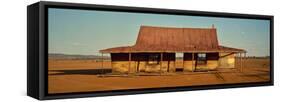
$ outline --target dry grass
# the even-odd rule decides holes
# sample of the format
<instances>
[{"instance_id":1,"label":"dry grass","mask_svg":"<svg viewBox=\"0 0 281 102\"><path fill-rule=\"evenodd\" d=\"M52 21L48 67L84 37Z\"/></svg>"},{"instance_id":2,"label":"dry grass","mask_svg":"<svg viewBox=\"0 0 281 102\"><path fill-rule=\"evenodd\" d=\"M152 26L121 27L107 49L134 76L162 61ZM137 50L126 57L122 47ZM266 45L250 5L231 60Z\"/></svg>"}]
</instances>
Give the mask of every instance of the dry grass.
<instances>
[{"instance_id":1,"label":"dry grass","mask_svg":"<svg viewBox=\"0 0 281 102\"><path fill-rule=\"evenodd\" d=\"M48 90L50 94L55 93L81 92L96 91L114 90L127 89L145 88L166 87L184 86L203 85L218 84L235 83L256 82L260 82L269 81L270 76L269 75L269 59L244 59L245 63L244 65L243 72L235 72L221 73L223 72L215 73L200 73L196 72L194 73L180 74L182 73L168 75L156 76L145 76L115 77L98 77L99 70L101 66L101 62L96 62L92 60L49 60L48 85ZM103 63L106 70L102 72L109 72L111 65L108 61ZM176 61L176 67L182 66L181 61Z\"/></svg>"}]
</instances>

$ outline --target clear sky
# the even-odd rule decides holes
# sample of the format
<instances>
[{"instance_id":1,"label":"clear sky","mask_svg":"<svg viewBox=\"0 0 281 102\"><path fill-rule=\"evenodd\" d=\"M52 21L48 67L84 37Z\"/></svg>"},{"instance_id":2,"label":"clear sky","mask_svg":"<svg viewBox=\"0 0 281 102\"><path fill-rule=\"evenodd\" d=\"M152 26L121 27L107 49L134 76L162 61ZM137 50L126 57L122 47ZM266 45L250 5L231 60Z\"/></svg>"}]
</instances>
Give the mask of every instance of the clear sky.
<instances>
[{"instance_id":1,"label":"clear sky","mask_svg":"<svg viewBox=\"0 0 281 102\"><path fill-rule=\"evenodd\" d=\"M138 32L141 25L172 27L202 28L210 28L213 23L217 29L217 32L220 45L237 48L241 48L247 50L247 55L252 56L268 56L270 53L270 24L269 20L240 19L234 18L203 17L197 16L184 16L176 15L154 14L135 13L99 11L87 10L64 9L60 9L50 8L48 14L49 21L48 25L49 29L49 53L79 54L84 55L94 55L98 54L98 51L102 49L121 46L125 46L134 45L137 38Z\"/></svg>"}]
</instances>

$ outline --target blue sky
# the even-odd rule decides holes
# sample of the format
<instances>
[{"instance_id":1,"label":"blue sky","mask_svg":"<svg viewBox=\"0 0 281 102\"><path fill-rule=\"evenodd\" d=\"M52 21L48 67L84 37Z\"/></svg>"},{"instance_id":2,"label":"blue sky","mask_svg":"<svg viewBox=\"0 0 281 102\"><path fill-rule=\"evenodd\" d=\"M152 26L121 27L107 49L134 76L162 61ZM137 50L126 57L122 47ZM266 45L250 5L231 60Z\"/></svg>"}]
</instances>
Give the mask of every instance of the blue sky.
<instances>
[{"instance_id":1,"label":"blue sky","mask_svg":"<svg viewBox=\"0 0 281 102\"><path fill-rule=\"evenodd\" d=\"M269 20L240 19L234 18L203 17L197 16L184 16L176 15L154 14L134 13L116 12L85 10L66 9L62 9L50 8L48 14L49 21L48 25L49 29L49 53L79 54L84 55L96 55L100 49L103 49L112 47L133 45L136 41L139 29L141 25L172 27L202 28L210 28L213 23L217 29L217 32L220 45L222 45L237 48L241 48L247 50L247 55L252 56L268 56L270 52L270 36L270 24Z\"/></svg>"}]
</instances>

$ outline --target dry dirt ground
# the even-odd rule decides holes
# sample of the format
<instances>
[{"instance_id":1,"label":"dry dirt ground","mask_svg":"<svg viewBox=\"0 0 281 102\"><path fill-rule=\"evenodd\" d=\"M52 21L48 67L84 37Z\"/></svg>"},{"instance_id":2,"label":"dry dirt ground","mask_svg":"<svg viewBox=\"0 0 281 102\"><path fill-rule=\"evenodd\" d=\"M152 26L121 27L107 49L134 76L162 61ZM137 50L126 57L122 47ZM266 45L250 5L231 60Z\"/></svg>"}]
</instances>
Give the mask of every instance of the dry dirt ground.
<instances>
[{"instance_id":1,"label":"dry dirt ground","mask_svg":"<svg viewBox=\"0 0 281 102\"><path fill-rule=\"evenodd\" d=\"M110 62L104 62L105 69L101 71L101 63L90 60L49 60L48 83L48 91L50 94L55 93L84 92L95 91L118 90L123 89L153 88L164 87L187 86L202 85L223 84L234 83L257 82L262 82L269 81L270 79L269 59L262 59L246 58L248 59L243 59L244 63L243 71L241 72L233 70L225 72L206 72L172 73L168 73L160 75L157 74L145 75L115 76L107 76L101 77L100 73L110 72L110 68L111 66ZM176 67L180 67L182 62L177 61ZM236 62L237 65L240 62Z\"/></svg>"}]
</instances>

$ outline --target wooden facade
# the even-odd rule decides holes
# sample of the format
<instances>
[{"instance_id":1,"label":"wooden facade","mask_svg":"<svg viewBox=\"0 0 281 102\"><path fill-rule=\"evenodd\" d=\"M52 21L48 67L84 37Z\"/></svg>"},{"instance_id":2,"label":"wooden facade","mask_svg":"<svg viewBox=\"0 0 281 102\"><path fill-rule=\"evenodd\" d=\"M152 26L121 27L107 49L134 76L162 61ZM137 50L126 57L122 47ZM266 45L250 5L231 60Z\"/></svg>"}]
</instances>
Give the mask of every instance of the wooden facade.
<instances>
[{"instance_id":1,"label":"wooden facade","mask_svg":"<svg viewBox=\"0 0 281 102\"><path fill-rule=\"evenodd\" d=\"M162 53L162 55L161 57L161 53L131 53L131 61L130 58L129 53L111 53L112 66L113 72L127 73L146 72L171 72L175 70L175 61L176 61L175 57L175 53Z\"/></svg>"},{"instance_id":2,"label":"wooden facade","mask_svg":"<svg viewBox=\"0 0 281 102\"><path fill-rule=\"evenodd\" d=\"M129 53L111 53L112 68L113 72L118 73L130 73L149 72L147 73L160 72L162 73L167 72L187 72L202 71L206 71L215 70L219 68L235 68L235 53L184 53L183 58L183 67L176 67L176 54L174 53L131 53L131 61L130 58ZM200 59L199 56L201 54L206 54L205 59ZM162 61L161 59L162 56Z\"/></svg>"},{"instance_id":3,"label":"wooden facade","mask_svg":"<svg viewBox=\"0 0 281 102\"><path fill-rule=\"evenodd\" d=\"M137 40L135 45L131 46L116 47L100 50L101 53L110 53L111 57L112 68L113 72L122 73L134 73L145 72L149 73L164 72L176 72L180 71L185 72L203 71L216 70L220 68L236 68L235 61L235 54L239 54L241 58L241 53L246 53L246 51L242 49L233 48L219 45L218 41L217 36L216 28L212 27L213 28L179 28L161 27L141 26ZM176 53L183 53L182 66L177 68L176 64ZM242 63L240 59L241 64L239 66L242 71Z\"/></svg>"}]
</instances>

